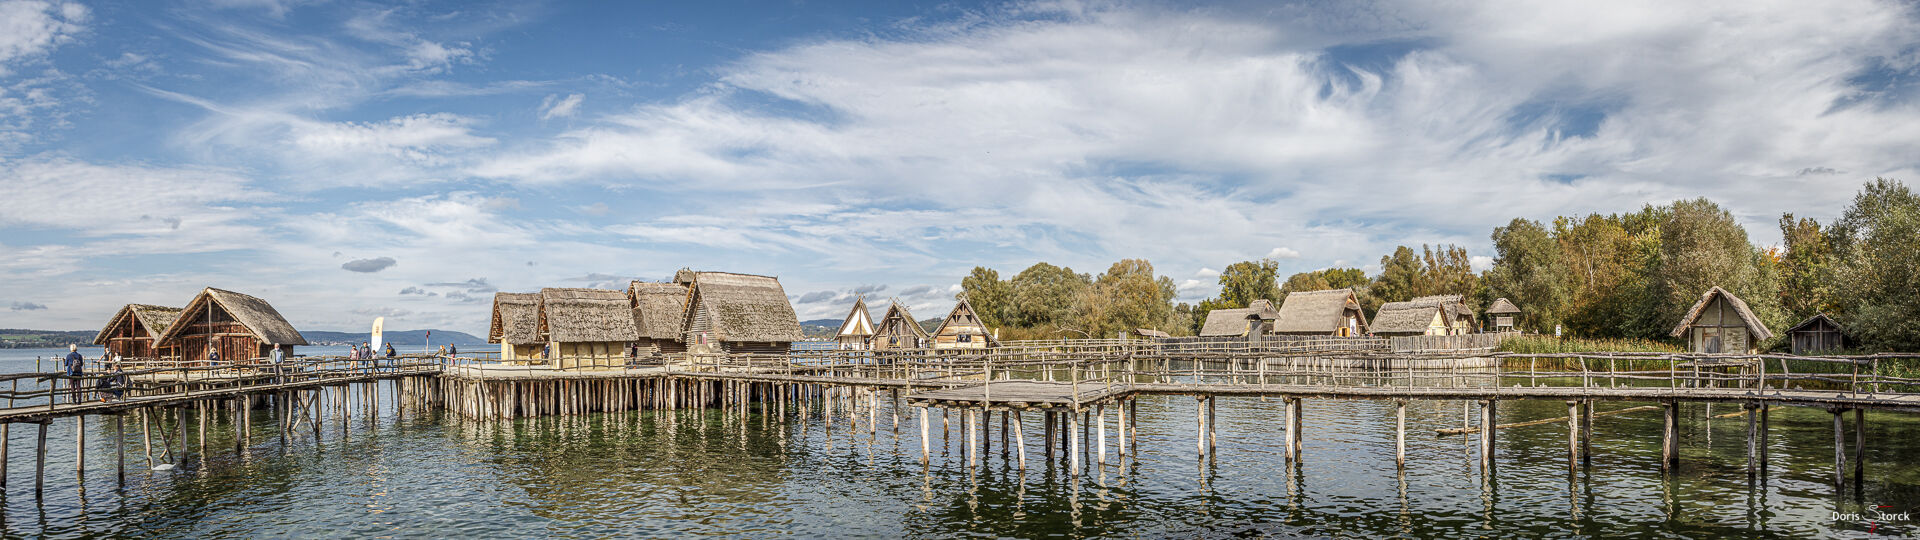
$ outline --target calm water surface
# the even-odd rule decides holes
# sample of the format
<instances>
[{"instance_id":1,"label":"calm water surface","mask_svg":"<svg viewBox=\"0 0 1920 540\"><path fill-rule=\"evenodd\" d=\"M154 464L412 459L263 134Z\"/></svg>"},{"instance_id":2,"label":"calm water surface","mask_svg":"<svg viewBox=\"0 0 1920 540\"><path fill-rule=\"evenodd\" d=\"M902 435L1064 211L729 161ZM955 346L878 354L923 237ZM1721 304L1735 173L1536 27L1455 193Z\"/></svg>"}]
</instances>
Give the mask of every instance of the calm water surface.
<instances>
[{"instance_id":1,"label":"calm water surface","mask_svg":"<svg viewBox=\"0 0 1920 540\"><path fill-rule=\"evenodd\" d=\"M266 413L258 413L252 447L236 453L224 419L212 432L203 456L194 438L173 471L148 471L137 423L128 422L128 488L115 490L111 422L97 416L88 422L86 474L75 474L73 419L51 425L46 497L32 496L32 427L14 426L2 525L7 536L314 537L576 536L1029 537L1057 536L1608 537L1864 537L1920 534L1920 524L1833 519L1878 504L1900 513L1920 510L1920 418L1896 413L1868 413L1866 485L1837 490L1832 486L1833 417L1817 409L1774 409L1771 470L1752 485L1744 474L1745 422L1739 418L1707 419L1734 406L1683 405L1681 470L1669 479L1658 473L1659 411L1597 417L1592 469L1568 473L1564 422L1501 430L1495 474L1484 480L1468 437L1435 437L1432 430L1461 425L1461 401L1414 401L1408 407L1409 463L1403 475L1394 467L1392 402L1307 400L1304 463L1293 471L1282 465L1279 402L1231 398L1218 399L1219 450L1213 463L1197 460L1194 399L1147 396L1140 401L1138 452L1121 465L1092 466L1076 479L1043 461L1038 415L1028 414L1029 470L1021 474L999 444L978 469L965 468L958 445L944 440L935 414L932 465L918 463L918 429L906 412L897 436L885 411L877 434L848 432L845 419L776 422L755 413L744 421L712 411L647 412L483 423L439 415L399 415L385 402L378 419L328 420L317 444L308 430L283 448ZM1565 415L1563 402L1504 402L1499 421L1513 422ZM34 354L56 356L60 351L0 351L0 371L30 371ZM155 464L169 461L156 434ZM1601 403L1603 412L1638 403Z\"/></svg>"}]
</instances>

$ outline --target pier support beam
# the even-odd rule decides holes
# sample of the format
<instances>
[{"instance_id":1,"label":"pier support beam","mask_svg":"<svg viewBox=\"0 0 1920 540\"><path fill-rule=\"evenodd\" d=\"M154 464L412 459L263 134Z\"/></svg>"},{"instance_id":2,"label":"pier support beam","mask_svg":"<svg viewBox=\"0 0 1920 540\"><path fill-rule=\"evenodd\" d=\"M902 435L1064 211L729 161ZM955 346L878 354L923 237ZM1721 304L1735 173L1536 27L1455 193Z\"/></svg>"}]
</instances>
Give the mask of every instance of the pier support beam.
<instances>
[{"instance_id":1,"label":"pier support beam","mask_svg":"<svg viewBox=\"0 0 1920 540\"><path fill-rule=\"evenodd\" d=\"M1864 468L1865 423L1864 418L1864 409L1854 409L1855 439L1854 466L1854 481L1856 486L1863 486Z\"/></svg>"},{"instance_id":2,"label":"pier support beam","mask_svg":"<svg viewBox=\"0 0 1920 540\"><path fill-rule=\"evenodd\" d=\"M1578 470L1580 453L1579 442L1581 428L1580 401L1567 401L1569 432L1568 436L1569 464L1569 470Z\"/></svg>"},{"instance_id":3,"label":"pier support beam","mask_svg":"<svg viewBox=\"0 0 1920 540\"><path fill-rule=\"evenodd\" d=\"M1018 469L1024 471L1026 467L1025 446L1023 432L1024 416L1023 411L1013 411L1013 426L1014 444L1017 449Z\"/></svg>"},{"instance_id":4,"label":"pier support beam","mask_svg":"<svg viewBox=\"0 0 1920 540\"><path fill-rule=\"evenodd\" d=\"M1846 409L1830 409L1833 419L1835 455L1834 460L1834 476L1836 488L1844 485L1845 453L1843 416Z\"/></svg>"},{"instance_id":5,"label":"pier support beam","mask_svg":"<svg viewBox=\"0 0 1920 540\"><path fill-rule=\"evenodd\" d=\"M1071 410L1066 413L1068 426L1066 437L1068 444L1069 474L1078 475L1080 468L1080 452L1081 446L1078 441L1080 430L1079 410Z\"/></svg>"},{"instance_id":6,"label":"pier support beam","mask_svg":"<svg viewBox=\"0 0 1920 540\"><path fill-rule=\"evenodd\" d=\"M930 431L927 407L919 406L920 434L920 444L922 452L921 461L923 465L930 463Z\"/></svg>"},{"instance_id":7,"label":"pier support beam","mask_svg":"<svg viewBox=\"0 0 1920 540\"><path fill-rule=\"evenodd\" d=\"M1670 402L1663 405L1664 416L1661 461L1661 470L1666 473L1678 467L1678 412L1679 404L1675 402Z\"/></svg>"},{"instance_id":8,"label":"pier support beam","mask_svg":"<svg viewBox=\"0 0 1920 540\"><path fill-rule=\"evenodd\" d=\"M1481 462L1483 474L1490 473L1495 463L1494 455L1496 443L1497 405L1496 400L1479 400L1481 412L1480 424Z\"/></svg>"},{"instance_id":9,"label":"pier support beam","mask_svg":"<svg viewBox=\"0 0 1920 540\"><path fill-rule=\"evenodd\" d=\"M1406 409L1407 401L1403 400L1396 400L1396 462L1398 468L1404 469L1406 458L1405 444L1406 438Z\"/></svg>"},{"instance_id":10,"label":"pier support beam","mask_svg":"<svg viewBox=\"0 0 1920 540\"><path fill-rule=\"evenodd\" d=\"M36 498L40 498L44 492L44 473L46 453L48 422L37 422L37 450L35 468L35 485L34 489Z\"/></svg>"},{"instance_id":11,"label":"pier support beam","mask_svg":"<svg viewBox=\"0 0 1920 540\"><path fill-rule=\"evenodd\" d=\"M1747 474L1750 479L1754 478L1758 471L1758 438L1757 405L1753 403L1744 403L1743 407L1746 413L1747 437Z\"/></svg>"}]
</instances>

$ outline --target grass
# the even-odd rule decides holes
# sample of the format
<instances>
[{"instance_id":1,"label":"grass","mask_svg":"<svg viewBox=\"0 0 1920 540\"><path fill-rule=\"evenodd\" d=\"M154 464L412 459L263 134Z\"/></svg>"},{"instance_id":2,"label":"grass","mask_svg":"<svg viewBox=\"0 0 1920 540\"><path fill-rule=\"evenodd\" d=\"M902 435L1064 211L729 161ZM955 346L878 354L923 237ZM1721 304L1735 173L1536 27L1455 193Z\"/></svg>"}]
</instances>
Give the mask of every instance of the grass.
<instances>
[{"instance_id":1,"label":"grass","mask_svg":"<svg viewBox=\"0 0 1920 540\"><path fill-rule=\"evenodd\" d=\"M1607 338L1603 339L1575 338L1555 338L1543 336L1523 335L1504 339L1496 350L1504 352L1531 354L1628 352L1665 353L1678 353L1684 351L1676 344L1652 340Z\"/></svg>"}]
</instances>

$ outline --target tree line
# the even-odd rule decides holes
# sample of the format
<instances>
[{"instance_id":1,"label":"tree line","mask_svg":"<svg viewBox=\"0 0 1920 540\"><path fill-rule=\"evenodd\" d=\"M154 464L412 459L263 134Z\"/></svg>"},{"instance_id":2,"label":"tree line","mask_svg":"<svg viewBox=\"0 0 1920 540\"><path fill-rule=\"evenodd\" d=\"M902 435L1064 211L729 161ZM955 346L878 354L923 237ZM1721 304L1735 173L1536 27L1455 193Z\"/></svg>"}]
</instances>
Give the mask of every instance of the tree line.
<instances>
[{"instance_id":1,"label":"tree line","mask_svg":"<svg viewBox=\"0 0 1920 540\"><path fill-rule=\"evenodd\" d=\"M1702 293L1717 285L1742 298L1777 337L1762 348L1781 346L1786 328L1819 312L1831 316L1846 329L1858 349L1920 350L1920 198L1901 182L1879 178L1865 184L1839 218L1827 224L1788 213L1779 218L1783 246L1757 248L1729 211L1705 197L1646 206L1631 212L1558 217L1546 223L1518 217L1492 231L1493 265L1475 273L1469 251L1458 245L1400 247L1381 257L1378 275L1349 267L1300 272L1279 280L1277 261L1266 259L1228 264L1218 277L1219 293L1196 304L1175 303L1175 282L1154 272L1148 260L1130 259L1114 263L1104 274L1092 275L1040 262L1004 280L996 270L977 266L962 282L963 290L986 324L1004 329L1002 339L1107 337L1147 327L1178 335L1196 335L1210 310L1245 307L1262 298L1281 306L1288 293L1342 288L1354 290L1370 319L1382 304L1435 294L1458 294L1478 312L1502 296L1522 307L1522 330L1551 334L1556 328L1576 337L1672 340L1668 333Z\"/></svg>"}]
</instances>

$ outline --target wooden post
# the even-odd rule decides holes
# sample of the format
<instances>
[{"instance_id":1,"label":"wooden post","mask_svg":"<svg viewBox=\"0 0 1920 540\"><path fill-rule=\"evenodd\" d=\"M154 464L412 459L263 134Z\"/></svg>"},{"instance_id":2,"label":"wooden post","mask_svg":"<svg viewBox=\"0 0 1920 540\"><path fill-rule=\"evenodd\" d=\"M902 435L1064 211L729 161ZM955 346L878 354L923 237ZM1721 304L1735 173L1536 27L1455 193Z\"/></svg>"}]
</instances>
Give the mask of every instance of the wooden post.
<instances>
[{"instance_id":1,"label":"wooden post","mask_svg":"<svg viewBox=\"0 0 1920 540\"><path fill-rule=\"evenodd\" d=\"M1106 423L1104 413L1105 412L1104 403L1100 405L1096 405L1095 412L1096 436L1098 453L1098 462L1102 465L1106 465Z\"/></svg>"},{"instance_id":2,"label":"wooden post","mask_svg":"<svg viewBox=\"0 0 1920 540\"><path fill-rule=\"evenodd\" d=\"M1668 472L1677 467L1678 462L1677 419L1678 402L1668 402L1663 408L1664 412L1663 435L1661 466L1662 472Z\"/></svg>"},{"instance_id":3,"label":"wooden post","mask_svg":"<svg viewBox=\"0 0 1920 540\"><path fill-rule=\"evenodd\" d=\"M35 469L35 494L36 498L42 497L44 490L44 470L46 454L48 421L44 421L37 424L38 442Z\"/></svg>"},{"instance_id":4,"label":"wooden post","mask_svg":"<svg viewBox=\"0 0 1920 540\"><path fill-rule=\"evenodd\" d=\"M1405 465L1405 445L1406 437L1405 433L1406 415L1406 406L1407 402L1404 400L1397 400L1396 403L1396 457L1397 467L1404 469Z\"/></svg>"},{"instance_id":5,"label":"wooden post","mask_svg":"<svg viewBox=\"0 0 1920 540\"><path fill-rule=\"evenodd\" d=\"M1586 400L1582 406L1583 416L1581 435L1581 447L1582 465L1590 466L1592 461L1592 455L1591 442L1592 438L1594 413L1594 401Z\"/></svg>"},{"instance_id":6,"label":"wooden post","mask_svg":"<svg viewBox=\"0 0 1920 540\"><path fill-rule=\"evenodd\" d=\"M1864 462L1864 444L1865 432L1864 409L1854 409L1855 431L1854 478L1856 486L1863 486Z\"/></svg>"},{"instance_id":7,"label":"wooden post","mask_svg":"<svg viewBox=\"0 0 1920 540\"><path fill-rule=\"evenodd\" d=\"M1217 435L1215 397L1210 395L1206 400L1207 426L1207 454L1210 458L1214 456L1217 445Z\"/></svg>"},{"instance_id":8,"label":"wooden post","mask_svg":"<svg viewBox=\"0 0 1920 540\"><path fill-rule=\"evenodd\" d=\"M1292 409L1292 425L1289 431L1292 443L1292 452L1296 460L1303 461L1304 439L1303 425L1304 405L1302 398L1294 397Z\"/></svg>"},{"instance_id":9,"label":"wooden post","mask_svg":"<svg viewBox=\"0 0 1920 540\"><path fill-rule=\"evenodd\" d=\"M84 458L86 433L85 424L85 414L76 415L76 472L77 476L84 476Z\"/></svg>"},{"instance_id":10,"label":"wooden post","mask_svg":"<svg viewBox=\"0 0 1920 540\"><path fill-rule=\"evenodd\" d=\"M1138 427L1137 414L1137 399L1129 398L1128 401L1129 430L1127 443L1129 447L1129 451L1137 453L1137 431Z\"/></svg>"},{"instance_id":11,"label":"wooden post","mask_svg":"<svg viewBox=\"0 0 1920 540\"><path fill-rule=\"evenodd\" d=\"M1756 411L1757 407L1754 403L1749 402L1742 405L1746 412L1747 434L1747 474L1750 479L1756 475L1757 471L1758 450L1757 446L1758 440Z\"/></svg>"},{"instance_id":12,"label":"wooden post","mask_svg":"<svg viewBox=\"0 0 1920 540\"><path fill-rule=\"evenodd\" d=\"M1048 409L1043 412L1043 445L1047 462L1051 465L1055 456L1055 430L1056 416L1054 410Z\"/></svg>"},{"instance_id":13,"label":"wooden post","mask_svg":"<svg viewBox=\"0 0 1920 540\"><path fill-rule=\"evenodd\" d=\"M1759 449L1759 463L1760 469L1763 473L1767 471L1769 467L1768 459L1770 451L1769 444L1770 404L1762 403L1759 412L1760 419L1759 436L1760 434Z\"/></svg>"},{"instance_id":14,"label":"wooden post","mask_svg":"<svg viewBox=\"0 0 1920 540\"><path fill-rule=\"evenodd\" d=\"M1835 452L1834 463L1834 475L1836 487L1844 485L1845 452L1844 447L1843 409L1830 409L1833 419Z\"/></svg>"},{"instance_id":15,"label":"wooden post","mask_svg":"<svg viewBox=\"0 0 1920 540\"><path fill-rule=\"evenodd\" d=\"M1569 430L1568 437L1569 461L1569 469L1574 470L1578 468L1579 460L1579 450L1580 418L1578 401L1567 401Z\"/></svg>"},{"instance_id":16,"label":"wooden post","mask_svg":"<svg viewBox=\"0 0 1920 540\"><path fill-rule=\"evenodd\" d=\"M1069 448L1067 452L1070 464L1069 469L1070 474L1077 475L1079 471L1080 457L1079 433L1080 423L1079 419L1080 411L1076 409L1071 411L1066 415L1068 420L1067 441Z\"/></svg>"},{"instance_id":17,"label":"wooden post","mask_svg":"<svg viewBox=\"0 0 1920 540\"><path fill-rule=\"evenodd\" d=\"M117 414L114 416L115 434L116 470L117 482L120 487L124 488L125 482L125 447L124 414ZM0 467L5 466L1 462Z\"/></svg>"},{"instance_id":18,"label":"wooden post","mask_svg":"<svg viewBox=\"0 0 1920 540\"><path fill-rule=\"evenodd\" d=\"M965 450L969 467L976 467L978 464L978 454L976 421L974 411L970 408L962 410L966 424L966 439Z\"/></svg>"},{"instance_id":19,"label":"wooden post","mask_svg":"<svg viewBox=\"0 0 1920 540\"><path fill-rule=\"evenodd\" d=\"M1197 457L1203 459L1206 457L1208 448L1207 441L1207 417L1204 397L1196 397L1196 437Z\"/></svg>"},{"instance_id":20,"label":"wooden post","mask_svg":"<svg viewBox=\"0 0 1920 540\"><path fill-rule=\"evenodd\" d=\"M1019 470L1024 470L1026 465L1024 437L1023 436L1023 427L1024 419L1023 411L1013 411L1013 428L1014 442L1018 459L1018 466Z\"/></svg>"},{"instance_id":21,"label":"wooden post","mask_svg":"<svg viewBox=\"0 0 1920 540\"><path fill-rule=\"evenodd\" d=\"M9 466L8 445L8 441L11 423L0 424L0 492L4 492L7 483L6 480L7 476L6 472ZM14 387L17 389L17 380Z\"/></svg>"},{"instance_id":22,"label":"wooden post","mask_svg":"<svg viewBox=\"0 0 1920 540\"><path fill-rule=\"evenodd\" d=\"M1285 432L1283 439L1283 450L1284 460L1289 463L1297 460L1295 440L1297 436L1293 420L1295 403L1292 397L1282 397L1284 406L1283 419L1283 428Z\"/></svg>"}]
</instances>

